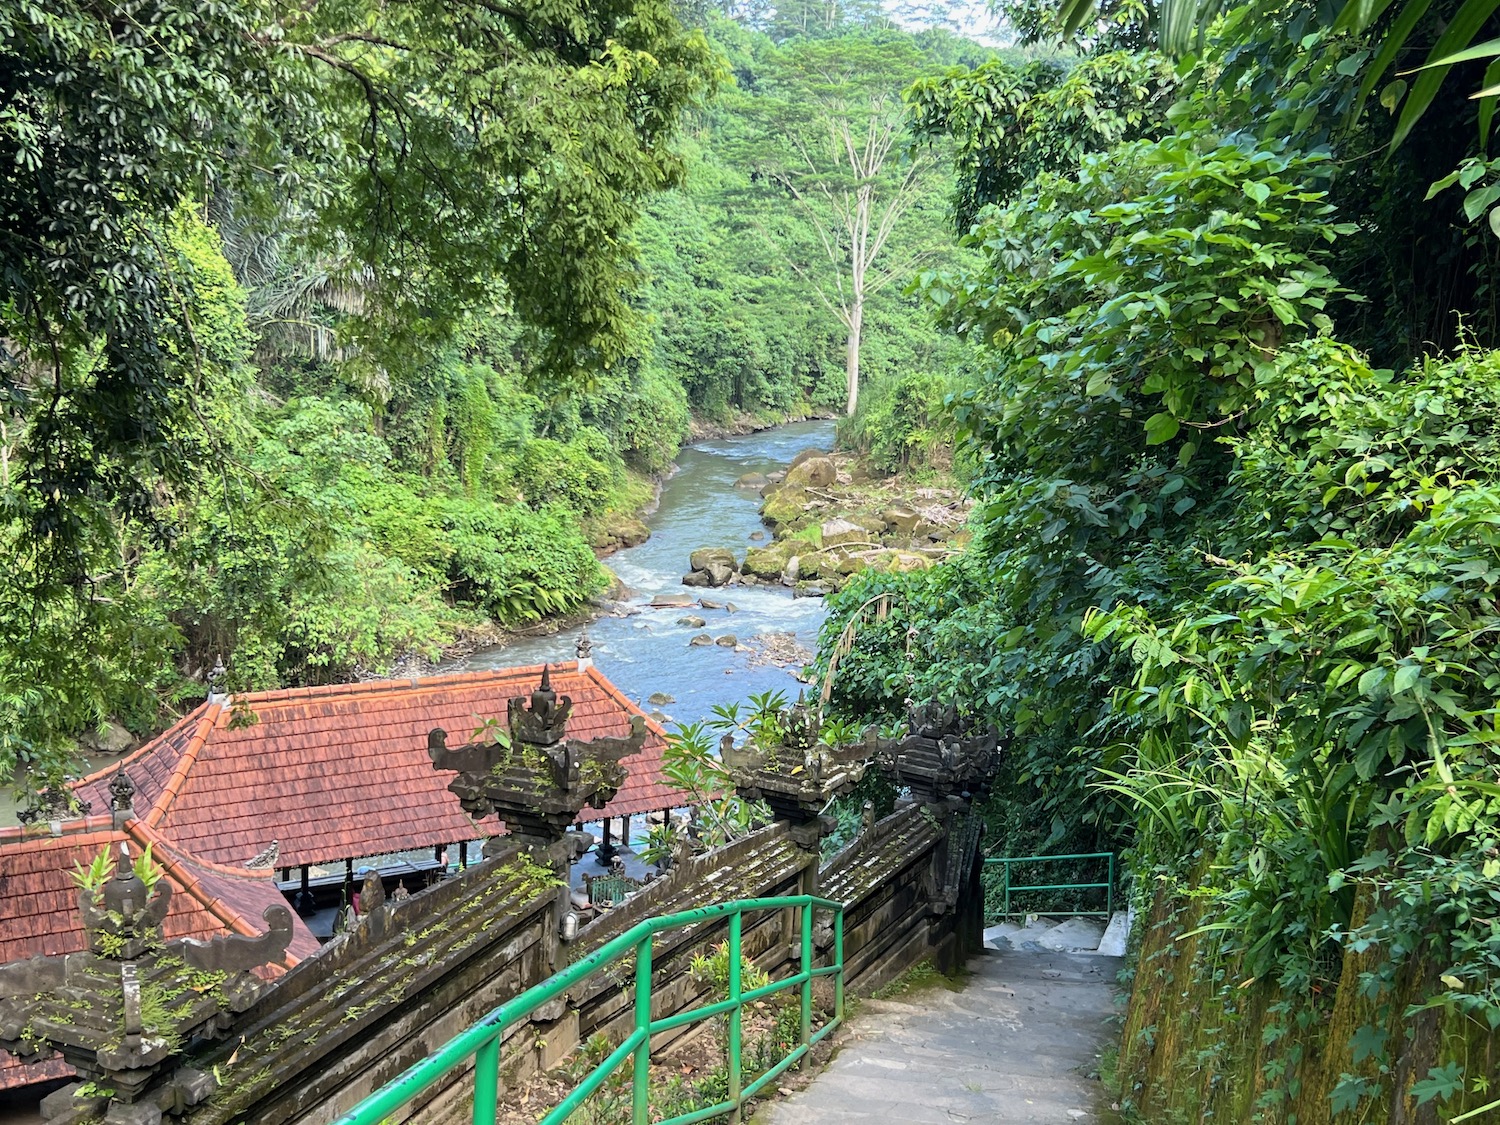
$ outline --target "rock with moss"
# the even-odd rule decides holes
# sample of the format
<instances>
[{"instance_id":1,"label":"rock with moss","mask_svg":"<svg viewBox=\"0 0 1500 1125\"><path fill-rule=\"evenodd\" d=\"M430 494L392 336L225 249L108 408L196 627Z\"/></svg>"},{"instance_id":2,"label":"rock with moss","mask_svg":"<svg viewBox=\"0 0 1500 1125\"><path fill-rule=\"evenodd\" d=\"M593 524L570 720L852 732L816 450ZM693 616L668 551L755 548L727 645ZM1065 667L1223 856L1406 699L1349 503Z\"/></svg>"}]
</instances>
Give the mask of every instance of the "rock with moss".
<instances>
[{"instance_id":1,"label":"rock with moss","mask_svg":"<svg viewBox=\"0 0 1500 1125\"><path fill-rule=\"evenodd\" d=\"M815 456L795 464L788 471L783 486L786 489L827 488L837 482L838 474L837 467L834 461L826 456Z\"/></svg>"},{"instance_id":2,"label":"rock with moss","mask_svg":"<svg viewBox=\"0 0 1500 1125\"><path fill-rule=\"evenodd\" d=\"M785 541L777 540L763 548L752 548L747 551L742 567L743 572L761 579L771 581L779 580L791 555L791 549Z\"/></svg>"}]
</instances>

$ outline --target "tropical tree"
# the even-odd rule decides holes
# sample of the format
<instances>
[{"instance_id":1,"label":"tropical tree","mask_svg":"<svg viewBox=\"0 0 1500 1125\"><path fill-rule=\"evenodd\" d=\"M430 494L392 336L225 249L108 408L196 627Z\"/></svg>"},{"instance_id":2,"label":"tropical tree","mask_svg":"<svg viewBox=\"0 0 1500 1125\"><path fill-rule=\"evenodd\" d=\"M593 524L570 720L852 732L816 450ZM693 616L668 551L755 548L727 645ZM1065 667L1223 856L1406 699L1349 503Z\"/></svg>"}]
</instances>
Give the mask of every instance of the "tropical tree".
<instances>
[{"instance_id":1,"label":"tropical tree","mask_svg":"<svg viewBox=\"0 0 1500 1125\"><path fill-rule=\"evenodd\" d=\"M911 38L903 34L849 33L838 37L792 40L773 54L767 77L775 92L749 106L761 124L743 157L772 198L788 201L815 236L814 254L823 260L816 269L800 252L789 252L785 260L845 327L846 412L852 416L857 406L867 305L871 297L893 283L905 282L918 264L942 246L941 227L929 222L921 239L904 237L903 222L918 204L932 197L937 162L930 152L909 152L903 90L929 67ZM777 223L772 214L762 221Z\"/></svg>"}]
</instances>

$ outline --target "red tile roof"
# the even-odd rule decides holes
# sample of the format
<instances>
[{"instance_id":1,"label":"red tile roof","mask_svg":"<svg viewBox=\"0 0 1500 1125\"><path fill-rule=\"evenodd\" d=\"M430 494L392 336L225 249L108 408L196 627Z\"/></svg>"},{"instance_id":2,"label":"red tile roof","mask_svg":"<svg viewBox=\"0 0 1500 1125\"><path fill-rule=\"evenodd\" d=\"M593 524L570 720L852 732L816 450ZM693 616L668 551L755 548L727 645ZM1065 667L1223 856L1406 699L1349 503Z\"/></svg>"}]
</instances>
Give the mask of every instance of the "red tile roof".
<instances>
[{"instance_id":1,"label":"red tile roof","mask_svg":"<svg viewBox=\"0 0 1500 1125\"><path fill-rule=\"evenodd\" d=\"M111 815L99 815L62 823L56 836L48 824L0 829L0 964L40 955L55 956L84 950L86 944L76 887L71 876L75 863L87 866L102 849L127 842L136 855L148 845L174 890L163 928L166 938L211 938L228 932L254 936L267 930L261 914L269 905L286 905L269 870L234 870L207 864L179 852L140 821L129 821L124 830L113 829ZM73 1073L59 1058L27 1065L0 1050L0 1090ZM296 916L286 967L315 952L319 944ZM280 973L280 967L263 975Z\"/></svg>"},{"instance_id":2,"label":"red tile roof","mask_svg":"<svg viewBox=\"0 0 1500 1125\"><path fill-rule=\"evenodd\" d=\"M136 810L161 837L200 860L238 867L275 840L279 843L278 867L296 867L454 843L503 830L495 819L473 823L447 788L454 775L434 769L426 751L428 731L439 726L450 732L451 742L467 741L486 718L503 718L509 698L530 694L541 674L541 665L417 679L238 694L228 706L210 702L122 762L137 787ZM567 736L580 740L625 735L637 708L596 669L566 664L552 667L552 688L574 700ZM680 804L684 797L660 777L665 733L650 720L644 750L624 762L629 778L604 810L585 809L580 822L658 810ZM111 768L78 782L77 790L97 808L108 808Z\"/></svg>"}]
</instances>

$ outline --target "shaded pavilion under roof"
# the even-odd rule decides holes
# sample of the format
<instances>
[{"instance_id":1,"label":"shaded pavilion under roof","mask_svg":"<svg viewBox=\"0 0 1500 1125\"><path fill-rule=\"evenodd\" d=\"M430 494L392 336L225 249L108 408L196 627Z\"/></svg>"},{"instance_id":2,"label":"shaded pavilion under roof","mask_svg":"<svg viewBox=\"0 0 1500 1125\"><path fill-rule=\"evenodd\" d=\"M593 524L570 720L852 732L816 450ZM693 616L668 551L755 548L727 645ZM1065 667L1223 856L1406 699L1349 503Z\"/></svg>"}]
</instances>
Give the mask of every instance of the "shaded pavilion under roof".
<instances>
[{"instance_id":1,"label":"shaded pavilion under roof","mask_svg":"<svg viewBox=\"0 0 1500 1125\"><path fill-rule=\"evenodd\" d=\"M144 821L169 842L220 864L241 865L277 841L279 868L333 864L363 857L448 845L504 831L492 816L477 822L468 817L447 787L453 775L435 770L426 752L428 732L441 726L454 744L470 740L486 719L504 720L509 699L530 694L543 670L539 665L442 676L238 694L228 701L206 702L162 735L122 760L123 767L137 788L136 808ZM627 734L639 709L591 664L550 665L552 688L574 701L566 736L582 741ZM623 760L628 779L603 810L583 810L580 823L658 811L682 804L683 796L660 775L666 733L648 719L646 744L639 753ZM108 783L117 765L77 782L75 791L96 808L108 807Z\"/></svg>"}]
</instances>

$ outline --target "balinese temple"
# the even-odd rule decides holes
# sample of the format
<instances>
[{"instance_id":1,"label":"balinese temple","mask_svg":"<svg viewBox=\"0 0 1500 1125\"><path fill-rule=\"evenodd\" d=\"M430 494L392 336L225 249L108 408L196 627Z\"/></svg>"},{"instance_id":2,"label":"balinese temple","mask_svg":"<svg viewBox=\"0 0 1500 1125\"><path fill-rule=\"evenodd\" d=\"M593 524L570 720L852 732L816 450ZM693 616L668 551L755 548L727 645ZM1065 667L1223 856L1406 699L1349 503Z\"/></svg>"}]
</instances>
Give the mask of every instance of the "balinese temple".
<instances>
[{"instance_id":1,"label":"balinese temple","mask_svg":"<svg viewBox=\"0 0 1500 1125\"><path fill-rule=\"evenodd\" d=\"M559 665L524 667L425 678L214 696L175 725L115 764L73 786L92 815L0 830L0 964L82 950L87 944L71 873L108 846L138 854L149 844L173 891L163 927L167 939L265 934L271 906L293 906L293 934L279 963L256 968L261 976L275 975L316 952L370 868L386 878L387 891L414 890L479 856L478 842L506 831L493 816L472 820L429 755L429 733L440 727L457 743L483 740L487 729L504 729L509 701L535 692L545 672L550 690L573 701L566 734L580 741L628 736L642 712L586 659ZM621 761L628 776L602 809L583 809L580 825L666 811L684 799L661 776L666 733L646 719L642 749ZM26 1065L0 1050L0 1091L64 1076L70 1071L60 1059Z\"/></svg>"}]
</instances>

